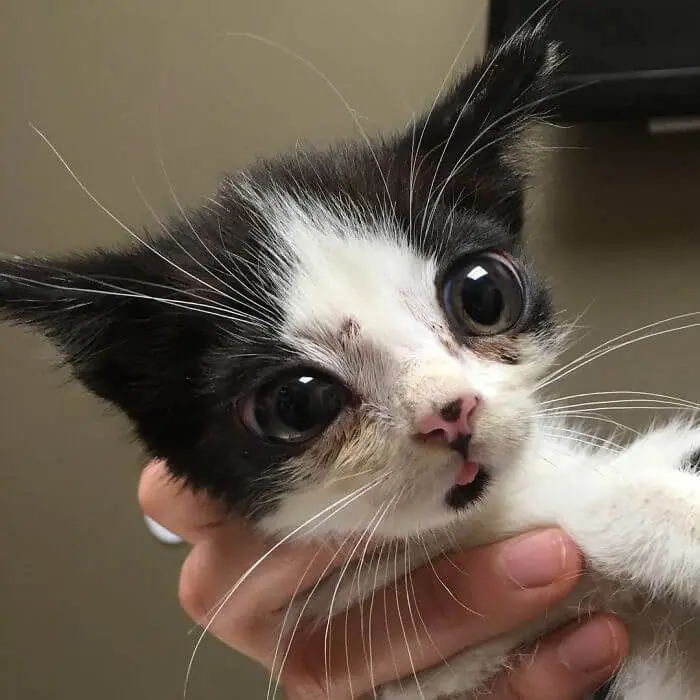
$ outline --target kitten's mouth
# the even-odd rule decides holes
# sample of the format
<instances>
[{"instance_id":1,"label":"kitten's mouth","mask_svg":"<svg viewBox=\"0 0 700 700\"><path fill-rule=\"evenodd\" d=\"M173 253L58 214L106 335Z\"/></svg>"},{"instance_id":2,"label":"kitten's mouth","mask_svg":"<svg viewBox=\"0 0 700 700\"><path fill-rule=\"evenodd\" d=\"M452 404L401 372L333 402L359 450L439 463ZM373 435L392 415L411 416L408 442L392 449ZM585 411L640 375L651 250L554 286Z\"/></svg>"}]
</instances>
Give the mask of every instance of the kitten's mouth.
<instances>
[{"instance_id":1,"label":"kitten's mouth","mask_svg":"<svg viewBox=\"0 0 700 700\"><path fill-rule=\"evenodd\" d=\"M462 509L467 507L481 498L490 479L489 475L482 465L472 461L465 460L462 464L455 480L455 484L448 491L445 499L448 506L455 509Z\"/></svg>"}]
</instances>

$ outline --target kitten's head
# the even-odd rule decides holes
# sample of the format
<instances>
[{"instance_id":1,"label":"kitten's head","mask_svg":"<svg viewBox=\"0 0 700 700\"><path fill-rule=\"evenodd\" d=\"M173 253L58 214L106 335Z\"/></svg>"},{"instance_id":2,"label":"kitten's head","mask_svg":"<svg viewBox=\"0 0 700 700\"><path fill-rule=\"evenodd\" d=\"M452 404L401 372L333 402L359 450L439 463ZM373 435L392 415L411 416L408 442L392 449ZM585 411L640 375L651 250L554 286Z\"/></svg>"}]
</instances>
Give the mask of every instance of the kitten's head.
<instances>
[{"instance_id":1,"label":"kitten's head","mask_svg":"<svg viewBox=\"0 0 700 700\"><path fill-rule=\"evenodd\" d=\"M166 459L172 472L271 528L288 529L321 512L310 526L347 531L374 519L380 534L403 534L446 524L488 492L488 482L518 459L530 436L534 409L533 391L550 354L555 334L546 291L524 256L521 241L526 131L552 90L553 53L538 29L524 31L490 54L406 132L371 144L344 145L325 153L300 153L258 164L224 182L212 204L167 224L167 235L141 236L139 244L121 252L99 252L57 260L15 260L0 262L0 310L8 319L37 326L60 348L80 382L127 414L151 454Z\"/></svg>"}]
</instances>

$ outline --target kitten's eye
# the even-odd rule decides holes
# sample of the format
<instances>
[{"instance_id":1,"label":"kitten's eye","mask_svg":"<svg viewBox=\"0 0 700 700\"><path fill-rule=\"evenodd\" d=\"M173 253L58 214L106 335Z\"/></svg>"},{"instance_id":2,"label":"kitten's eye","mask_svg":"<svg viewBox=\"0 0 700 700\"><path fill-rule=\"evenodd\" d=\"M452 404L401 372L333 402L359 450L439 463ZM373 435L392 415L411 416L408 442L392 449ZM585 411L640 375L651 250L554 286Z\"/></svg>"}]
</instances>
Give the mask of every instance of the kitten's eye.
<instances>
[{"instance_id":1,"label":"kitten's eye","mask_svg":"<svg viewBox=\"0 0 700 700\"><path fill-rule=\"evenodd\" d=\"M485 253L467 259L464 264L455 267L445 280L443 291L445 308L452 321L473 335L492 335L502 333L510 329L518 322L524 308L524 298L522 282L514 267L502 256L492 253Z\"/></svg>"},{"instance_id":2,"label":"kitten's eye","mask_svg":"<svg viewBox=\"0 0 700 700\"><path fill-rule=\"evenodd\" d=\"M261 437L268 440L287 443L299 443L304 442L318 435L332 423L349 401L349 392L341 383L325 375L310 370L306 371L296 369L294 373L284 372L259 387L240 404L241 419L247 428Z\"/></svg>"}]
</instances>

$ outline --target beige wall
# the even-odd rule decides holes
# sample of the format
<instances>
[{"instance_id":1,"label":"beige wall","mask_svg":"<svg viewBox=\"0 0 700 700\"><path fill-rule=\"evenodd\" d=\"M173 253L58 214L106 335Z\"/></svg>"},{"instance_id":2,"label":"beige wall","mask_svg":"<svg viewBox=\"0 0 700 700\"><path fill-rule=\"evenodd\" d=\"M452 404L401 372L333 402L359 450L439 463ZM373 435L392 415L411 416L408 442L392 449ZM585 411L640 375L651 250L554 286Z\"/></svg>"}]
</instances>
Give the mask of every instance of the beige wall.
<instances>
[{"instance_id":1,"label":"beige wall","mask_svg":"<svg viewBox=\"0 0 700 700\"><path fill-rule=\"evenodd\" d=\"M304 54L336 83L368 129L401 123L433 96L467 32L479 21L461 63L467 63L481 45L483 28L482 0L324 2L320 0L250 2L105 0L27 0L2 3L0 16L0 251L47 251L119 241L126 235L82 194L28 124L41 127L96 196L130 226L151 222L134 182L160 214L175 210L159 161L158 134L166 167L180 198L191 202L210 191L220 173L308 137L317 142L352 133L353 123L335 95L316 74L281 51L225 32L255 32ZM133 496L141 458L119 419L105 417L99 404L46 368L47 348L20 330L0 329L0 537L3 547L0 569L0 698L51 700L171 700L178 697L194 637L175 600L177 569L184 551L160 546L146 534ZM591 307L581 322L590 330L578 347L668 315L699 309L700 226L696 218L700 189L700 140L691 138L651 139L634 128L558 130L552 136L563 149L553 152L544 182L533 191L531 227L542 264L552 278L558 300L571 317ZM696 362L700 333L689 332L638 345L593 365L567 385L577 389L643 389L700 399L700 378ZM212 641L202 646L188 695L192 700L259 696L241 684L260 682L260 675Z\"/></svg>"}]
</instances>

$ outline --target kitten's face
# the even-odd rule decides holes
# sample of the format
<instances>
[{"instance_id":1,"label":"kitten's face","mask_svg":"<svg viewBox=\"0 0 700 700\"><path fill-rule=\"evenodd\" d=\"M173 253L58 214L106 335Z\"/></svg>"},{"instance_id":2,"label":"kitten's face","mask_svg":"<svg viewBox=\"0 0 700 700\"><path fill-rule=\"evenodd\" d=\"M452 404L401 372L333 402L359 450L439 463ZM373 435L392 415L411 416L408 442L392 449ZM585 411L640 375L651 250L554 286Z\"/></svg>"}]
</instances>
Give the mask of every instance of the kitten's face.
<instances>
[{"instance_id":1,"label":"kitten's face","mask_svg":"<svg viewBox=\"0 0 700 700\"><path fill-rule=\"evenodd\" d=\"M225 182L212 205L171 224L169 236L143 242L136 250L60 261L10 261L0 264L0 311L12 319L39 326L62 349L80 381L128 414L151 454L166 459L173 472L272 529L290 530L307 520L318 531L376 527L376 534L403 535L445 525L488 493L489 479L506 472L528 441L533 419L533 391L551 353L554 332L546 292L524 257L520 242L524 175L519 163L524 129L551 90L551 54L538 28L524 32L490 55L409 132L371 145L346 146L323 154L300 154L257 165Z\"/></svg>"},{"instance_id":2,"label":"kitten's face","mask_svg":"<svg viewBox=\"0 0 700 700\"><path fill-rule=\"evenodd\" d=\"M269 439L299 441L299 454L289 457L279 473L290 478L291 488L266 523L268 527L288 529L336 502L344 508L324 522L311 521L317 532L330 529L349 531L387 509L376 533L402 535L445 524L486 492L490 478L516 460L531 430L534 387L549 357L553 333L544 291L508 231L486 216L452 217L430 233L423 245L388 212L339 208L335 212L318 199L280 193L272 205L264 196L256 200L274 234L272 240L287 263L280 276L281 324L279 339L294 355L292 366L263 379L260 389L241 395L237 407L243 423ZM441 418L444 408L470 397L475 403L461 441L444 439L459 434L457 410L452 421ZM365 486L370 489L350 503L341 500Z\"/></svg>"}]
</instances>

